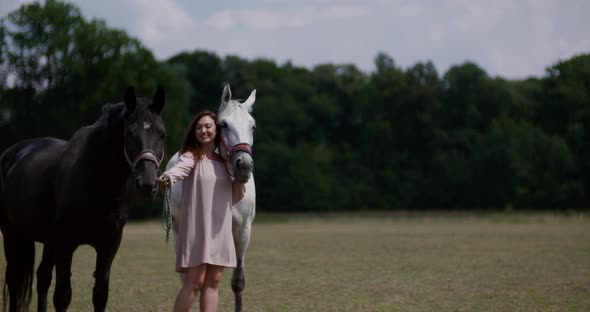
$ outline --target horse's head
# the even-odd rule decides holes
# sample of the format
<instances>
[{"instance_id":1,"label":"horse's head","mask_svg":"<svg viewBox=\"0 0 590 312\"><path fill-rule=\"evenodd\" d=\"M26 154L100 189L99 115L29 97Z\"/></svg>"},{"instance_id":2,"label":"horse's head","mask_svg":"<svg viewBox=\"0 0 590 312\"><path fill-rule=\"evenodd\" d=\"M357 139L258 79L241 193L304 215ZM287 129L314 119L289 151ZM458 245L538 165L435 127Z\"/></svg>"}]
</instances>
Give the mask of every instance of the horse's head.
<instances>
[{"instance_id":1,"label":"horse's head","mask_svg":"<svg viewBox=\"0 0 590 312\"><path fill-rule=\"evenodd\" d=\"M220 136L220 150L222 157L228 161L230 165L228 170L233 177L242 182L248 181L254 168L252 154L252 150L255 125L255 119L250 115L255 101L256 90L253 91L246 101L242 103L236 100L231 100L231 91L228 84L224 88L221 99L221 104L218 111L218 131Z\"/></svg>"},{"instance_id":2,"label":"horse's head","mask_svg":"<svg viewBox=\"0 0 590 312\"><path fill-rule=\"evenodd\" d=\"M124 132L124 154L127 162L132 172L131 177L134 188L144 197L150 197L154 195L157 190L157 182L158 172L164 153L164 143L166 135L166 131L161 116L161 112L165 103L165 92L163 87L159 86L154 95L152 100L145 98L136 98L133 86L126 89L125 97Z\"/></svg>"}]
</instances>

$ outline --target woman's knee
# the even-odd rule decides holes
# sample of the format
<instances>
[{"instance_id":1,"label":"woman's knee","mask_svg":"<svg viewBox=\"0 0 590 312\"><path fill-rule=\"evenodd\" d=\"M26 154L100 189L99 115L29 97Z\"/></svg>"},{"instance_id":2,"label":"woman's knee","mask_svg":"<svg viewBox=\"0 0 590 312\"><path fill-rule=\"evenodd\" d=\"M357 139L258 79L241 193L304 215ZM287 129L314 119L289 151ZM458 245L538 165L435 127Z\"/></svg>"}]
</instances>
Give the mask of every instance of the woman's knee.
<instances>
[{"instance_id":1,"label":"woman's knee","mask_svg":"<svg viewBox=\"0 0 590 312\"><path fill-rule=\"evenodd\" d=\"M203 287L205 284L205 283L204 279L193 279L195 280L190 280L185 283L185 288L187 288L191 290L192 292L196 293L200 291Z\"/></svg>"},{"instance_id":2,"label":"woman's knee","mask_svg":"<svg viewBox=\"0 0 590 312\"><path fill-rule=\"evenodd\" d=\"M209 288L218 289L220 283L222 279L223 267L211 265L208 265L207 268L204 280L204 287Z\"/></svg>"},{"instance_id":3,"label":"woman's knee","mask_svg":"<svg viewBox=\"0 0 590 312\"><path fill-rule=\"evenodd\" d=\"M205 268L200 266L193 268L189 268L185 273L184 287L196 293L202 288L205 283Z\"/></svg>"}]
</instances>

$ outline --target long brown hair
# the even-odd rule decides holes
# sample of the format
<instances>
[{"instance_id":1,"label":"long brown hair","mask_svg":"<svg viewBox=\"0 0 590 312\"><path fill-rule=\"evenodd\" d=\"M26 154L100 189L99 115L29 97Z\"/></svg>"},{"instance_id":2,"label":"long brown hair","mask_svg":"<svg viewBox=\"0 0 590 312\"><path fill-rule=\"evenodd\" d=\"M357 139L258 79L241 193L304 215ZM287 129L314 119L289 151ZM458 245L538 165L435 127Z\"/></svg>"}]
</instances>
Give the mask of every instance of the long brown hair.
<instances>
[{"instance_id":1,"label":"long brown hair","mask_svg":"<svg viewBox=\"0 0 590 312\"><path fill-rule=\"evenodd\" d=\"M216 149L219 145L220 136L217 127L217 117L215 113L209 110L205 110L196 114L190 123L188 128L186 131L182 146L179 152L181 154L189 151L193 154L196 159L201 160L204 156L199 142L198 141L195 133L196 127L200 119L206 116L212 118L216 126L216 131L214 141L214 146Z\"/></svg>"}]
</instances>

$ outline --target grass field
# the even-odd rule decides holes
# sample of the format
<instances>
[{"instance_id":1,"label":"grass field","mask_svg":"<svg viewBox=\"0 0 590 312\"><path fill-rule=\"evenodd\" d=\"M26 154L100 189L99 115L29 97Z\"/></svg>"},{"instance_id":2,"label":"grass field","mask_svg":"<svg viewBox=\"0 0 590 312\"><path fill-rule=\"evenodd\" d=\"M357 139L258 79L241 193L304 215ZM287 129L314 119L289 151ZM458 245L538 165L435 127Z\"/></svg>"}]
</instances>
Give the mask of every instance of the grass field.
<instances>
[{"instance_id":1,"label":"grass field","mask_svg":"<svg viewBox=\"0 0 590 312\"><path fill-rule=\"evenodd\" d=\"M313 217L289 216L274 217L261 216L255 226L246 265L245 311L590 311L590 217L582 215L571 216L535 215L502 215L474 216L441 214L424 216L380 215L358 217L350 216ZM173 269L174 259L172 244L164 245L164 234L158 222L130 223L125 230L124 239L112 269L108 311L170 311L179 283ZM75 254L72 272L73 298L70 311L91 311L92 274L94 266L94 251L88 247L80 247ZM229 280L231 272L227 269L222 286L219 311L233 311L233 302ZM0 267L5 268L5 260L1 256Z\"/></svg>"}]
</instances>

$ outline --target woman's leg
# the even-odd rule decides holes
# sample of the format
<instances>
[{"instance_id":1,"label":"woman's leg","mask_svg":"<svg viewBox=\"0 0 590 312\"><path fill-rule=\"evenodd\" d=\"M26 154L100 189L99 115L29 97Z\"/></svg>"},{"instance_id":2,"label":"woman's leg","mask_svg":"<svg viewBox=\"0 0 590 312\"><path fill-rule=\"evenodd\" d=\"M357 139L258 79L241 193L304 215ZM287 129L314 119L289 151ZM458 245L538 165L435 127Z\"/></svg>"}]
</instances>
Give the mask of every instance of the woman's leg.
<instances>
[{"instance_id":1,"label":"woman's leg","mask_svg":"<svg viewBox=\"0 0 590 312\"><path fill-rule=\"evenodd\" d=\"M184 279L181 288L178 293L175 302L173 310L175 312L182 312L189 311L199 290L202 288L205 280L206 264L204 264L194 267L187 268L184 272Z\"/></svg>"},{"instance_id":2,"label":"woman's leg","mask_svg":"<svg viewBox=\"0 0 590 312\"><path fill-rule=\"evenodd\" d=\"M212 265L208 264L206 270L203 286L201 289L200 304L200 312L213 312L217 311L218 302L219 286L221 280L224 267L220 266Z\"/></svg>"}]
</instances>

